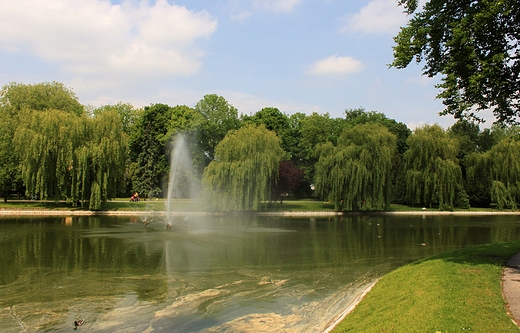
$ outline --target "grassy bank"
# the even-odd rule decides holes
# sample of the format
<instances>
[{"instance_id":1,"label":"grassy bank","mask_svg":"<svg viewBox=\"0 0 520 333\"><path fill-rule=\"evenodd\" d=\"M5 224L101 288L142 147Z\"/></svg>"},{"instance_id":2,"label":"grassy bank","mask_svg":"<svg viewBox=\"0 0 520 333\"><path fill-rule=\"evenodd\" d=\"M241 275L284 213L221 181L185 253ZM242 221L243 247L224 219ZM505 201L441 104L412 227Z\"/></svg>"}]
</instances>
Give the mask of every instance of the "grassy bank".
<instances>
[{"instance_id":1,"label":"grassy bank","mask_svg":"<svg viewBox=\"0 0 520 333\"><path fill-rule=\"evenodd\" d=\"M301 200L289 200L283 201L283 204L266 205L260 210L266 212L334 212L334 205L320 200L306 199ZM7 210L85 210L89 207L74 207L64 201L57 202L50 200L8 200L7 204L0 200L0 209ZM102 204L101 210L108 211L165 211L165 199L130 202L128 198L118 198ZM176 211L194 212L206 210L203 203L182 199L172 201L172 209ZM419 211L425 211L420 207L415 207L392 204L389 210L394 212ZM455 210L458 211L472 212L487 211L497 211L489 208L471 208L468 210ZM426 211L439 211L435 208L431 208Z\"/></svg>"},{"instance_id":2,"label":"grassy bank","mask_svg":"<svg viewBox=\"0 0 520 333\"><path fill-rule=\"evenodd\" d=\"M464 331L479 332L518 332L518 329L507 314L501 290L501 277L503 265L520 250L520 242L513 243L500 243L462 249L428 258L402 267L386 275L380 280L360 303L336 328L333 332L458 332Z\"/></svg>"}]
</instances>

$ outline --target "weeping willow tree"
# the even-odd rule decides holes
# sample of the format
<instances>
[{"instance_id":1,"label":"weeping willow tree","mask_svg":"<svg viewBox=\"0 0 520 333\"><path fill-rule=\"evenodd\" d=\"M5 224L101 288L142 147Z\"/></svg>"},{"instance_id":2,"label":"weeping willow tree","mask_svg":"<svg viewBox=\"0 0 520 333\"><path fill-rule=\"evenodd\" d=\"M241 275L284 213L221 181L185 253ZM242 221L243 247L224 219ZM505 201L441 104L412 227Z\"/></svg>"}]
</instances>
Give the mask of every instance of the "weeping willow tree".
<instances>
[{"instance_id":1,"label":"weeping willow tree","mask_svg":"<svg viewBox=\"0 0 520 333\"><path fill-rule=\"evenodd\" d=\"M124 176L127 154L126 148L128 143L127 135L124 132L123 125L119 115L116 110L108 110L86 120L86 141L75 152L75 161L77 164L72 183L72 193L71 198L73 202L80 200L89 202L89 209L96 210L100 208L102 202L106 202L108 199L116 197L117 191L124 183Z\"/></svg>"},{"instance_id":2,"label":"weeping willow tree","mask_svg":"<svg viewBox=\"0 0 520 333\"><path fill-rule=\"evenodd\" d=\"M74 169L75 151L83 142L85 134L84 118L71 113L57 110L48 110L46 111L25 111L20 117L20 122L14 137L15 149L20 158L20 163L23 181L26 187L26 193L32 197L37 196L43 199L48 198L57 200L71 196L71 188Z\"/></svg>"},{"instance_id":3,"label":"weeping willow tree","mask_svg":"<svg viewBox=\"0 0 520 333\"><path fill-rule=\"evenodd\" d=\"M449 136L438 124L433 125L426 125L415 130L407 140L409 148L404 154L406 169L406 189L408 203L414 205L424 205L430 207L437 203L440 210L452 210L454 207L457 185L462 184L462 176L460 167L457 160L458 148L458 141L454 138Z\"/></svg>"},{"instance_id":4,"label":"weeping willow tree","mask_svg":"<svg viewBox=\"0 0 520 333\"><path fill-rule=\"evenodd\" d=\"M316 146L319 159L316 165L315 184L317 192L322 198L326 198L333 202L337 210L353 211L362 210L383 210L389 207L392 195L392 179L391 175L392 161L396 147L396 137L385 127L372 123L367 123L344 130L338 139L337 147L330 142Z\"/></svg>"},{"instance_id":5,"label":"weeping willow tree","mask_svg":"<svg viewBox=\"0 0 520 333\"><path fill-rule=\"evenodd\" d=\"M239 211L258 210L262 201L269 201L272 181L278 177L279 162L285 153L280 146L280 141L274 132L268 130L263 126L248 125L240 129L229 132L215 148L215 159L206 168L203 175L203 187L210 205L213 209Z\"/></svg>"},{"instance_id":6,"label":"weeping willow tree","mask_svg":"<svg viewBox=\"0 0 520 333\"><path fill-rule=\"evenodd\" d=\"M106 112L91 118L85 116L57 110L35 111L25 110L21 116L19 125L15 133L14 140L17 154L19 154L23 180L25 184L27 195L58 200L63 199L75 203L79 200L83 202L88 201L90 209L99 209L102 201L114 196L120 179L124 174L127 141L118 115L114 112Z\"/></svg>"},{"instance_id":7,"label":"weeping willow tree","mask_svg":"<svg viewBox=\"0 0 520 333\"><path fill-rule=\"evenodd\" d=\"M513 136L501 140L488 151L484 153L474 153L467 156L465 160L468 182L484 182L489 189L492 202L496 203L498 209L516 209L520 200L520 162L518 158L520 155L520 142L517 137Z\"/></svg>"}]
</instances>

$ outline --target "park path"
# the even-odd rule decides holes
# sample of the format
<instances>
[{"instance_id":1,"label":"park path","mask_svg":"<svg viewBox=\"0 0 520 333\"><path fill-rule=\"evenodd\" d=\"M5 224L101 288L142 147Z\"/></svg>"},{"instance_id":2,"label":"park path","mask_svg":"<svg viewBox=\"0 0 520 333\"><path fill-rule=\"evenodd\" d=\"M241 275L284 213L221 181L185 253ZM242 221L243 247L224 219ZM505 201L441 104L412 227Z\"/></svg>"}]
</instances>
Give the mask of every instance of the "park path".
<instances>
[{"instance_id":1,"label":"park path","mask_svg":"<svg viewBox=\"0 0 520 333\"><path fill-rule=\"evenodd\" d=\"M502 287L504 297L507 303L507 309L513 320L517 326L520 326L520 252L519 252L509 260L503 270Z\"/></svg>"}]
</instances>

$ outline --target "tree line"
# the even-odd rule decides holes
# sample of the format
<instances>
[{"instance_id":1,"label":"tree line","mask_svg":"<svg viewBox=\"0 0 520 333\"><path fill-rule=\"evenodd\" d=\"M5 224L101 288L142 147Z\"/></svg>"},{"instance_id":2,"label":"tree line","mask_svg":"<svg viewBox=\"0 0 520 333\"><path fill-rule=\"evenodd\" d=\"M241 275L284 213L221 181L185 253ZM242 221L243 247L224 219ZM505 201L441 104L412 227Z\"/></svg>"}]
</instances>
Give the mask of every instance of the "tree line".
<instances>
[{"instance_id":1,"label":"tree line","mask_svg":"<svg viewBox=\"0 0 520 333\"><path fill-rule=\"evenodd\" d=\"M481 130L478 124L462 119L446 130L436 124L419 127L412 131L404 124L388 118L382 113L360 109L347 109L342 117L334 118L327 114L286 114L276 108L266 107L251 115L240 114L224 97L213 94L205 95L195 106L155 104L138 109L127 103L94 107L80 104L74 92L59 82L28 85L13 83L4 86L0 92L0 194L6 200L15 193L34 198L62 200L94 210L100 209L103 202L116 197L129 197L134 191L147 198L166 197L173 138L182 133L190 150L193 173L184 176L201 184L201 195L214 210L259 210L264 203L280 202L287 197L316 197L332 202L338 211L386 210L391 203L438 208L442 210L496 205L497 209L516 209L520 199L520 128L516 126L497 125ZM181 182L181 196L188 196L188 188L183 195Z\"/></svg>"}]
</instances>

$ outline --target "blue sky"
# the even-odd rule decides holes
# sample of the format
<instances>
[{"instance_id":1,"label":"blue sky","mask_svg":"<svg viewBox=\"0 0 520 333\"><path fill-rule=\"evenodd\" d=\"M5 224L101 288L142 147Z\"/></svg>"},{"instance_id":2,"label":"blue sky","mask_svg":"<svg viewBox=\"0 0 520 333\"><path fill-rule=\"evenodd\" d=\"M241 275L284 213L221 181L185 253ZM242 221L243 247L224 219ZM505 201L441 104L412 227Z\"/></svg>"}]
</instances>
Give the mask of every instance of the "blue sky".
<instances>
[{"instance_id":1,"label":"blue sky","mask_svg":"<svg viewBox=\"0 0 520 333\"><path fill-rule=\"evenodd\" d=\"M58 81L73 89L82 103L94 106L127 102L139 107L155 103L193 106L206 94L214 93L222 96L242 113L251 114L265 107L276 107L289 115L296 112L329 114L333 117L342 117L346 109L362 107L369 111L379 111L413 129L416 125L438 123L446 128L453 123L453 118L437 116L444 106L436 99L438 79L429 79L421 75L422 66L413 64L403 71L387 67L392 60L393 37L407 19L394 0L249 0L177 1L25 0L0 0L0 82L2 86L10 82L27 83Z\"/></svg>"}]
</instances>

